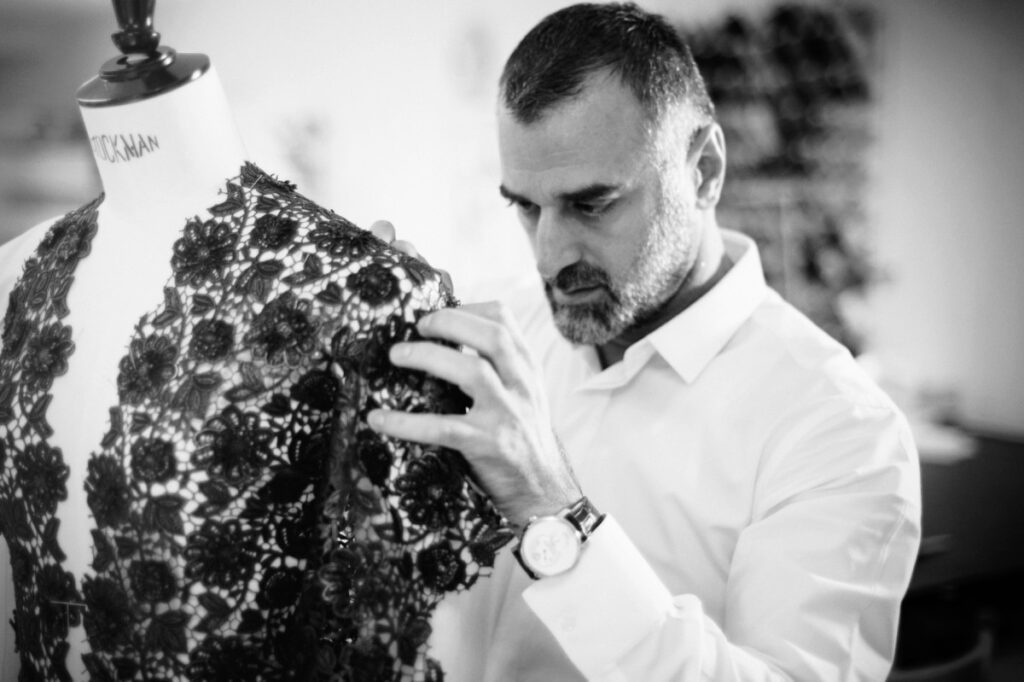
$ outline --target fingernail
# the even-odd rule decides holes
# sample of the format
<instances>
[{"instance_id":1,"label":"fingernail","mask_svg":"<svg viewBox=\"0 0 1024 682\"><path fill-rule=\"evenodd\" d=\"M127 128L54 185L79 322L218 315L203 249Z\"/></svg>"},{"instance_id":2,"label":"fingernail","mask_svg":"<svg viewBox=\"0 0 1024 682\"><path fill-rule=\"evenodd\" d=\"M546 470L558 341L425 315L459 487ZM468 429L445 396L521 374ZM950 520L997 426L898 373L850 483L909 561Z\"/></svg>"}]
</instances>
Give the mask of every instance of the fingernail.
<instances>
[{"instance_id":1,"label":"fingernail","mask_svg":"<svg viewBox=\"0 0 1024 682\"><path fill-rule=\"evenodd\" d=\"M373 410L368 413L367 419L369 426L375 430L379 429L383 423L383 417L379 410Z\"/></svg>"},{"instance_id":2,"label":"fingernail","mask_svg":"<svg viewBox=\"0 0 1024 682\"><path fill-rule=\"evenodd\" d=\"M393 361L408 357L411 352L411 347L405 343L395 343L390 350L389 355L392 360Z\"/></svg>"}]
</instances>

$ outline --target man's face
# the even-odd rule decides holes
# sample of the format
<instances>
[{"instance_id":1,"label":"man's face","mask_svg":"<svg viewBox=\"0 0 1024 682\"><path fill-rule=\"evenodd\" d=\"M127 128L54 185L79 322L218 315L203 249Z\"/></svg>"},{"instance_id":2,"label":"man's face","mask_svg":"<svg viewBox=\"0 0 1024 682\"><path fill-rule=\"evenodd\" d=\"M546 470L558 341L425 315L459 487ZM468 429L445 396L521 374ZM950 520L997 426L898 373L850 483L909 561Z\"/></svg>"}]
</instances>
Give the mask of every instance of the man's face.
<instances>
[{"instance_id":1,"label":"man's face","mask_svg":"<svg viewBox=\"0 0 1024 682\"><path fill-rule=\"evenodd\" d=\"M687 159L686 136L672 131L653 131L634 95L614 77L593 78L579 98L556 107L538 121L524 126L502 109L498 123L503 195L514 204L527 234L560 333L574 343L598 344L607 342L655 311L678 287L692 265L697 246L693 204L695 188L692 169Z\"/></svg>"}]
</instances>

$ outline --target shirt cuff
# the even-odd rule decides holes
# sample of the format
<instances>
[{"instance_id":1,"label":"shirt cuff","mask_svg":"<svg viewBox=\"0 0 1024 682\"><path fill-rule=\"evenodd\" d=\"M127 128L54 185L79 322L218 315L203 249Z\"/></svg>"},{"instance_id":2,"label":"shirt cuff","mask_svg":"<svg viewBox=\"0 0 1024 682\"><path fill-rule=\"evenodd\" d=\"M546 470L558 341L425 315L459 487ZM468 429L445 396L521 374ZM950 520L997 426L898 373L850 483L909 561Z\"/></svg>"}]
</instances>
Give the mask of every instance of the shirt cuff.
<instances>
[{"instance_id":1,"label":"shirt cuff","mask_svg":"<svg viewBox=\"0 0 1024 682\"><path fill-rule=\"evenodd\" d=\"M643 638L662 624L673 608L672 595L614 519L607 515L599 528L588 538L578 564L567 573L535 582L523 592L523 597L531 609L548 628L577 668L588 677L598 677L608 674L613 666Z\"/></svg>"}]
</instances>

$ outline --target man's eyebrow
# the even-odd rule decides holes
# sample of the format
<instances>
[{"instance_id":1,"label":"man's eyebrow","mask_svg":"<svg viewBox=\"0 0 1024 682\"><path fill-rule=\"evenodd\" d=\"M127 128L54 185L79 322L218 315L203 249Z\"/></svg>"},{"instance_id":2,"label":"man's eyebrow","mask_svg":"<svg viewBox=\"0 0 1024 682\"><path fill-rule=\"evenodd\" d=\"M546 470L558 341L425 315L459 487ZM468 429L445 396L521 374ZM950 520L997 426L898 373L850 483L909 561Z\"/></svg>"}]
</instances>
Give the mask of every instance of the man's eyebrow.
<instances>
[{"instance_id":1,"label":"man's eyebrow","mask_svg":"<svg viewBox=\"0 0 1024 682\"><path fill-rule=\"evenodd\" d=\"M499 186L499 192L502 197L514 203L524 204L525 203L533 203L524 197L515 193L508 189L503 184Z\"/></svg>"},{"instance_id":2,"label":"man's eyebrow","mask_svg":"<svg viewBox=\"0 0 1024 682\"><path fill-rule=\"evenodd\" d=\"M619 186L597 183L571 192L567 192L560 195L560 199L568 203L573 203L580 202L585 203L604 198L619 191Z\"/></svg>"},{"instance_id":3,"label":"man's eyebrow","mask_svg":"<svg viewBox=\"0 0 1024 682\"><path fill-rule=\"evenodd\" d=\"M559 195L560 200L567 203L586 202L604 198L621 190L618 186L600 183L596 183L574 191L564 193ZM499 192L504 198L515 203L523 203L527 204L532 203L530 200L510 190L503 185L499 185Z\"/></svg>"}]
</instances>

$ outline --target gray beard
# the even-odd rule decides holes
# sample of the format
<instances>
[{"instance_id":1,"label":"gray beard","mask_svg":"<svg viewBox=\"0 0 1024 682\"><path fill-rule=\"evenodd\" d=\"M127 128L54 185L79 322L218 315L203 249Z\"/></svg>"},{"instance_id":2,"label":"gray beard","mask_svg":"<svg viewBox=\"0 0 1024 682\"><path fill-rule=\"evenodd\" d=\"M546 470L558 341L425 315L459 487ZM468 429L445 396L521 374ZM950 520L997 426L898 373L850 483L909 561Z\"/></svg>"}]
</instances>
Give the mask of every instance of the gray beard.
<instances>
[{"instance_id":1,"label":"gray beard","mask_svg":"<svg viewBox=\"0 0 1024 682\"><path fill-rule=\"evenodd\" d=\"M554 322L561 335L574 344L592 345L604 344L617 337L631 325L633 317L623 314L626 312L616 296L611 292L606 290L604 299L600 302L583 304L557 304L548 292L548 299L552 310Z\"/></svg>"},{"instance_id":2,"label":"gray beard","mask_svg":"<svg viewBox=\"0 0 1024 682\"><path fill-rule=\"evenodd\" d=\"M644 247L630 269L635 273L644 273L630 281L618 286L606 279L600 300L581 304L568 304L555 302L550 284L545 284L545 293L552 311L554 322L561 335L572 343L586 345L601 345L609 342L656 313L664 303L677 290L688 267L672 258L672 254L685 254L687 250L681 243L672 241L663 234L656 234Z\"/></svg>"}]
</instances>

